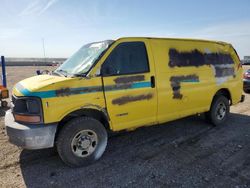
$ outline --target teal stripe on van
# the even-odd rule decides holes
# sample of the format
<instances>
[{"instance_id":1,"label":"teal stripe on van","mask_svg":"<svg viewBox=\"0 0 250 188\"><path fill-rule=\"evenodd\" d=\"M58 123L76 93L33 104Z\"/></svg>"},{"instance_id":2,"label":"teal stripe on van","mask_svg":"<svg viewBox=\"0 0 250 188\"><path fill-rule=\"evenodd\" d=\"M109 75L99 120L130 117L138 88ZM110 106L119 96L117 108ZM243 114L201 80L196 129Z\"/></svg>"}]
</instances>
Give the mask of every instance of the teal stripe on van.
<instances>
[{"instance_id":1,"label":"teal stripe on van","mask_svg":"<svg viewBox=\"0 0 250 188\"><path fill-rule=\"evenodd\" d=\"M38 92L32 92L25 88L19 83L14 86L25 96L30 96L44 98L51 98L56 97L55 90L44 91Z\"/></svg>"},{"instance_id":2,"label":"teal stripe on van","mask_svg":"<svg viewBox=\"0 0 250 188\"><path fill-rule=\"evenodd\" d=\"M52 90L36 92L32 92L25 88L19 83L15 86L24 96L30 96L44 98L49 98L58 97L56 90ZM92 87L87 87L71 88L69 89L72 94L69 95L89 94L88 93L98 92L102 91L102 86L96 86ZM129 88L125 88L128 89L134 89L147 88L151 87L151 82L136 82L138 83L133 83ZM125 90L125 89L121 89L118 87L113 87L115 88L109 87L106 88L111 88L105 91L110 91Z\"/></svg>"}]
</instances>

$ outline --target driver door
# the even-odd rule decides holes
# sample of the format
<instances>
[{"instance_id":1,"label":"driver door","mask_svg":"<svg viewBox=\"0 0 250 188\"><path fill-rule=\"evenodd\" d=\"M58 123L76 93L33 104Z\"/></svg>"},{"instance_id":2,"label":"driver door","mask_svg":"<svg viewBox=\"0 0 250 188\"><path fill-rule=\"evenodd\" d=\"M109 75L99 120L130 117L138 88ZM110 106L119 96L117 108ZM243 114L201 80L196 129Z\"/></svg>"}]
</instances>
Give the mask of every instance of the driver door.
<instances>
[{"instance_id":1,"label":"driver door","mask_svg":"<svg viewBox=\"0 0 250 188\"><path fill-rule=\"evenodd\" d=\"M153 58L150 49L149 44L147 40L143 40L141 41L120 41L115 46L103 64L101 69L105 96L107 109L111 120L113 130L122 130L147 125L151 125L156 123L157 107L157 93L155 85L155 72Z\"/></svg>"}]
</instances>

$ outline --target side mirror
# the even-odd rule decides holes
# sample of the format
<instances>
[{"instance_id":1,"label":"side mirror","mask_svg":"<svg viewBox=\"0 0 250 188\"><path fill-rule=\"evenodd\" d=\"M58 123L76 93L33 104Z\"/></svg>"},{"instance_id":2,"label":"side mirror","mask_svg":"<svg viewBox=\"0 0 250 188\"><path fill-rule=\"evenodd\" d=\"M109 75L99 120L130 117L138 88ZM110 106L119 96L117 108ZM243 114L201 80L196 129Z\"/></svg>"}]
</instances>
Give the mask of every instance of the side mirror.
<instances>
[{"instance_id":1,"label":"side mirror","mask_svg":"<svg viewBox=\"0 0 250 188\"><path fill-rule=\"evenodd\" d=\"M36 74L39 75L41 75L41 71L40 70L36 70Z\"/></svg>"},{"instance_id":2,"label":"side mirror","mask_svg":"<svg viewBox=\"0 0 250 188\"><path fill-rule=\"evenodd\" d=\"M101 76L101 67L98 67L95 73L95 76Z\"/></svg>"},{"instance_id":3,"label":"side mirror","mask_svg":"<svg viewBox=\"0 0 250 188\"><path fill-rule=\"evenodd\" d=\"M110 75L110 71L108 66L103 66L102 65L101 70L100 72L101 76L106 76Z\"/></svg>"},{"instance_id":4,"label":"side mirror","mask_svg":"<svg viewBox=\"0 0 250 188\"><path fill-rule=\"evenodd\" d=\"M51 72L48 70L41 70L43 71L39 70L36 70L37 75L48 74Z\"/></svg>"},{"instance_id":5,"label":"side mirror","mask_svg":"<svg viewBox=\"0 0 250 188\"><path fill-rule=\"evenodd\" d=\"M117 75L115 74L119 73L119 71L117 71L115 67L109 66L103 66L102 65L101 69L100 73L101 71L101 76L106 76Z\"/></svg>"}]
</instances>

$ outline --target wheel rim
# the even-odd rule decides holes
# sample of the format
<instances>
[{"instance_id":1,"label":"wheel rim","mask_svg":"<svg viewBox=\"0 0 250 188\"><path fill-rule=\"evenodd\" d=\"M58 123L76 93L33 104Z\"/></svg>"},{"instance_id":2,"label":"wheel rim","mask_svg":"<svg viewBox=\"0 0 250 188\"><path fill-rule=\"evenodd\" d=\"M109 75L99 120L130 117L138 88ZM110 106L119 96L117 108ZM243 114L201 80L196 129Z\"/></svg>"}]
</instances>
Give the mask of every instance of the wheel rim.
<instances>
[{"instance_id":1,"label":"wheel rim","mask_svg":"<svg viewBox=\"0 0 250 188\"><path fill-rule=\"evenodd\" d=\"M221 120L225 117L227 109L225 104L223 103L219 103L216 109L216 118L219 120Z\"/></svg>"},{"instance_id":2,"label":"wheel rim","mask_svg":"<svg viewBox=\"0 0 250 188\"><path fill-rule=\"evenodd\" d=\"M72 152L78 157L86 157L92 154L96 148L97 144L98 144L98 140L97 135L94 131L90 130L82 130L76 134L72 140L71 145Z\"/></svg>"}]
</instances>

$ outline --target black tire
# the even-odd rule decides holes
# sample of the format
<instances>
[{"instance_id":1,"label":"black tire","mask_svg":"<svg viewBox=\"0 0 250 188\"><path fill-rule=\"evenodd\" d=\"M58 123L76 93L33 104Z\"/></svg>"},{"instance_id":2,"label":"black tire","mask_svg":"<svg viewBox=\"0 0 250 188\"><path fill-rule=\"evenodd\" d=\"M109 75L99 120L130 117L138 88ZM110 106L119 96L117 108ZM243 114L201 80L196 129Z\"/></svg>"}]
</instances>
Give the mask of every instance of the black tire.
<instances>
[{"instance_id":1,"label":"black tire","mask_svg":"<svg viewBox=\"0 0 250 188\"><path fill-rule=\"evenodd\" d=\"M65 124L61 131L60 131L56 141L57 149L59 155L63 162L69 166L74 167L86 166L96 161L101 157L104 152L106 148L107 142L107 133L103 125L98 121L92 118L86 117L80 117L72 120ZM88 142L89 146L86 146L94 151L89 152L83 151L81 154L82 146L79 142L83 143L84 141ZM88 137L88 139L84 138L89 135L82 135L84 131L84 134L88 134L90 133L96 137L96 140L92 141ZM92 145L95 141L95 146ZM81 157L76 155L83 155ZM74 141L78 138L77 142ZM81 140L84 136L83 141Z\"/></svg>"},{"instance_id":2,"label":"black tire","mask_svg":"<svg viewBox=\"0 0 250 188\"><path fill-rule=\"evenodd\" d=\"M6 101L1 101L1 106L3 107L7 107L8 106L8 102Z\"/></svg>"},{"instance_id":3,"label":"black tire","mask_svg":"<svg viewBox=\"0 0 250 188\"><path fill-rule=\"evenodd\" d=\"M250 89L244 89L244 91L246 94L250 94Z\"/></svg>"},{"instance_id":4,"label":"black tire","mask_svg":"<svg viewBox=\"0 0 250 188\"><path fill-rule=\"evenodd\" d=\"M215 126L219 126L223 124L227 121L230 110L229 100L224 96L222 95L216 95L213 100L210 109L210 111L205 113L205 116L207 120ZM221 113L225 115L220 115L220 111L218 109L220 108L225 108L225 114L223 113ZM224 111L223 109L222 111Z\"/></svg>"}]
</instances>

